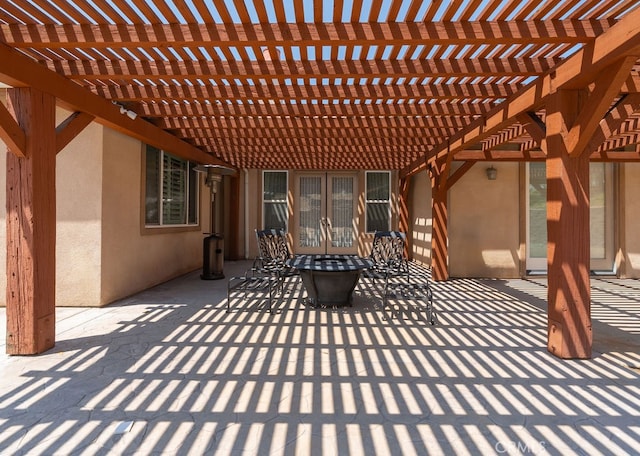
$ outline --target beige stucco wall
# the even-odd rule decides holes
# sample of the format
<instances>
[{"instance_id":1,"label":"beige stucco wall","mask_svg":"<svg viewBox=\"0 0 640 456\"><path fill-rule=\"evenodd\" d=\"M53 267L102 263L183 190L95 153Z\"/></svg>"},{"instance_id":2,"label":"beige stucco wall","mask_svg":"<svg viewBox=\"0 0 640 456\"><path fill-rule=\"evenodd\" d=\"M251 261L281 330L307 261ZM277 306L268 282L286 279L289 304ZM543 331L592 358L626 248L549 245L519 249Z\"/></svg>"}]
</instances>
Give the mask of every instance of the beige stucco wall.
<instances>
[{"instance_id":1,"label":"beige stucco wall","mask_svg":"<svg viewBox=\"0 0 640 456\"><path fill-rule=\"evenodd\" d=\"M91 123L56 157L56 306L102 306L202 266L202 228L196 227L188 231L175 232L159 230L150 235L142 230L142 144L138 141L95 123ZM6 146L0 141L0 197L3 202L0 206L0 225L6 226ZM0 262L0 303L4 304L6 291L6 260ZM208 231L209 207L208 195L201 198L201 217ZM6 229L0 229L0 245L6 253ZM58 108L56 115L58 124L70 114ZM202 185L201 190L207 195L208 189Z\"/></svg>"},{"instance_id":2,"label":"beige stucco wall","mask_svg":"<svg viewBox=\"0 0 640 456\"><path fill-rule=\"evenodd\" d=\"M621 276L628 278L640 278L640 227L638 223L640 219L640 163L627 163L622 166L621 177L620 200L620 214L621 226L619 231L621 240L621 246L622 250L619 256L623 263L620 267Z\"/></svg>"},{"instance_id":3,"label":"beige stucco wall","mask_svg":"<svg viewBox=\"0 0 640 456\"><path fill-rule=\"evenodd\" d=\"M100 224L101 184L101 142L103 127L97 124L91 124L86 128L65 148L56 156L56 304L60 306L73 306L98 305L100 301L99 285L100 281ZM6 298L6 191L6 146L0 141L0 199L3 203L0 207L0 243L3 252L0 264L0 302L4 305ZM58 123L68 116L68 112L56 109L56 118Z\"/></svg>"},{"instance_id":4,"label":"beige stucco wall","mask_svg":"<svg viewBox=\"0 0 640 456\"><path fill-rule=\"evenodd\" d=\"M505 163L493 164L498 171L498 178L494 181L488 181L485 170L491 163L478 163L467 172L451 189L448 196L449 272L452 277L496 277L500 278L519 277L520 264L519 259L520 240L519 229L519 165L515 163ZM413 252L414 259L430 265L431 257L430 247L432 232L431 195L430 183L426 173L420 173L412 178L410 203L411 213Z\"/></svg>"},{"instance_id":5,"label":"beige stucco wall","mask_svg":"<svg viewBox=\"0 0 640 456\"><path fill-rule=\"evenodd\" d=\"M102 245L101 304L105 304L201 267L202 263L202 253L203 229L199 227L187 231L181 230L177 232L163 228L151 230L142 230L142 220L143 202L141 198L143 173L143 154L141 142L105 128L103 144L104 148L103 165ZM209 210L208 195L201 199L201 219L204 224L204 231L208 230ZM209 192L205 187L200 191Z\"/></svg>"},{"instance_id":6,"label":"beige stucco wall","mask_svg":"<svg viewBox=\"0 0 640 456\"><path fill-rule=\"evenodd\" d=\"M101 213L103 177L101 172L103 156L101 146L105 128L95 122L88 126L56 156L56 306L94 306L100 304L101 262ZM66 118L70 113L57 109L57 123Z\"/></svg>"},{"instance_id":7,"label":"beige stucco wall","mask_svg":"<svg viewBox=\"0 0 640 456\"><path fill-rule=\"evenodd\" d=\"M412 248L412 256L414 260L426 265L431 265L432 216L432 207L431 202L432 194L430 182L425 172L421 172L411 177L409 201L410 225L410 231L409 235Z\"/></svg>"},{"instance_id":8,"label":"beige stucco wall","mask_svg":"<svg viewBox=\"0 0 640 456\"><path fill-rule=\"evenodd\" d=\"M492 164L479 162L468 171L451 189L449 195L449 259L450 275L454 277L491 277L502 278L519 277L520 273L519 250L520 246L519 225L519 165L515 163L492 163L499 173L495 181L487 180L486 169Z\"/></svg>"}]
</instances>

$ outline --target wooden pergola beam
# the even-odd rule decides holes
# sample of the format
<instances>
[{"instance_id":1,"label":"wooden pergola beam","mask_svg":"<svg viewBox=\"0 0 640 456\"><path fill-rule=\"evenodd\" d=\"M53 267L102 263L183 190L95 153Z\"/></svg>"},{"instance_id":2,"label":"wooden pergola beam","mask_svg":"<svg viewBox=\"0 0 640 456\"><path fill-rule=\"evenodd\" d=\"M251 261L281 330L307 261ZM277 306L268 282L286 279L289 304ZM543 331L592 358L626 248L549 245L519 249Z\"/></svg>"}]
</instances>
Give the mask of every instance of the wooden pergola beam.
<instances>
[{"instance_id":1,"label":"wooden pergola beam","mask_svg":"<svg viewBox=\"0 0 640 456\"><path fill-rule=\"evenodd\" d=\"M394 129L389 127L378 129L370 127L365 128L344 128L340 130L325 128L300 130L291 128L284 128L279 131L269 128L258 128L254 129L242 128L213 129L209 128L195 128L173 129L172 133L179 137L184 139L197 137L204 140L211 141L219 138L236 139L241 138L264 144L270 143L275 139L280 139L284 142L290 139L314 139L328 138L341 139L345 137L345 133L349 132L349 138L353 140L361 139L365 145L369 140L394 138L401 143L412 141L419 143L435 144L435 140L428 138L455 133L455 129L441 129L435 128L415 129Z\"/></svg>"},{"instance_id":2,"label":"wooden pergola beam","mask_svg":"<svg viewBox=\"0 0 640 456\"><path fill-rule=\"evenodd\" d=\"M56 128L56 152L58 153L64 149L75 137L95 119L95 117L86 113L77 112L73 113L59 125Z\"/></svg>"},{"instance_id":3,"label":"wooden pergola beam","mask_svg":"<svg viewBox=\"0 0 640 456\"><path fill-rule=\"evenodd\" d=\"M133 119L121 114L119 107L81 87L63 76L47 69L43 66L22 55L4 44L0 42L0 79L10 81L11 85L18 87L23 86L35 87L56 97L59 105L71 110L83 112L95 116L97 121L113 129L160 148L182 158L200 163L227 165L226 163L147 122L140 118Z\"/></svg>"},{"instance_id":4,"label":"wooden pergola beam","mask_svg":"<svg viewBox=\"0 0 640 456\"><path fill-rule=\"evenodd\" d=\"M541 118L535 112L526 112L517 115L516 118L523 126L527 132L544 153L546 153L546 126Z\"/></svg>"},{"instance_id":5,"label":"wooden pergola beam","mask_svg":"<svg viewBox=\"0 0 640 456\"><path fill-rule=\"evenodd\" d=\"M432 222L431 253L431 261L432 279L435 281L445 281L449 278L448 261L448 206L446 185L442 183L443 177L442 173L445 167L443 163L436 163L430 163L426 169L431 184Z\"/></svg>"},{"instance_id":6,"label":"wooden pergola beam","mask_svg":"<svg viewBox=\"0 0 640 456\"><path fill-rule=\"evenodd\" d=\"M307 80L321 78L354 78L421 77L476 77L489 77L498 74L502 76L536 76L548 70L561 61L559 58L531 58L527 59L505 58L493 58L480 61L453 59L423 60L407 60L388 61L384 60L350 61L246 61L195 60L187 61L157 61L142 62L131 60L81 60L47 61L43 62L50 70L63 74L71 80L83 80L87 81L117 79L123 81L132 81L136 79L151 81L170 78L177 73L181 78L198 79L207 79L211 77L227 77L234 80L251 81L291 78Z\"/></svg>"},{"instance_id":7,"label":"wooden pergola beam","mask_svg":"<svg viewBox=\"0 0 640 456\"><path fill-rule=\"evenodd\" d=\"M85 85L86 88L105 98L123 101L160 102L170 99L180 99L201 102L208 100L234 100L244 102L266 103L275 100L291 103L306 100L328 98L339 101L371 99L399 100L434 99L440 100L505 98L513 94L518 90L518 86L514 84L476 83L442 84L428 83L402 84L372 84L334 85L329 88L321 86L304 86L267 83L248 87L244 86L234 87L223 84L228 75L213 75L208 78L218 85L117 85ZM326 79L337 79L340 77L334 76Z\"/></svg>"},{"instance_id":8,"label":"wooden pergola beam","mask_svg":"<svg viewBox=\"0 0 640 456\"><path fill-rule=\"evenodd\" d=\"M10 151L17 156L24 157L26 148L26 137L25 133L13 116L1 100L0 101L0 138L7 146Z\"/></svg>"},{"instance_id":9,"label":"wooden pergola beam","mask_svg":"<svg viewBox=\"0 0 640 456\"><path fill-rule=\"evenodd\" d=\"M635 56L629 56L614 63L602 71L595 81L595 85L573 126L564 138L567 151L571 157L576 157L584 152L587 144L598 128L604 116L610 108L615 98L620 92L621 85L627 78L637 59Z\"/></svg>"},{"instance_id":10,"label":"wooden pergola beam","mask_svg":"<svg viewBox=\"0 0 640 456\"><path fill-rule=\"evenodd\" d=\"M589 156L585 154L570 155L564 133L571 130L579 118L587 97L583 90L560 90L551 97L547 115L547 139L548 151L546 163L547 195L547 240L548 314L548 350L559 358L590 358L592 349L592 335L590 305L590 241Z\"/></svg>"},{"instance_id":11,"label":"wooden pergola beam","mask_svg":"<svg viewBox=\"0 0 640 456\"><path fill-rule=\"evenodd\" d=\"M215 103L164 104L144 105L142 110L139 114L146 117L203 117L307 117L413 117L436 116L478 117L484 114L490 110L493 105L489 103L477 103L457 104L435 103L391 104L340 104L315 104L293 105L270 104L240 105L239 104Z\"/></svg>"},{"instance_id":12,"label":"wooden pergola beam","mask_svg":"<svg viewBox=\"0 0 640 456\"><path fill-rule=\"evenodd\" d=\"M625 16L607 31L548 73L527 86L479 119L472 122L469 127L461 131L449 139L449 144L443 144L429 151L427 161L431 161L449 152L454 154L467 146L483 139L513 123L518 115L534 110L544 104L545 100L550 94L562 89L586 88L606 68L618 60L631 56L640 57L640 27L636 27L640 19L640 10L636 9ZM426 166L425 160L416 160L401 171L401 176L415 174Z\"/></svg>"},{"instance_id":13,"label":"wooden pergola beam","mask_svg":"<svg viewBox=\"0 0 640 456\"><path fill-rule=\"evenodd\" d=\"M165 46L169 43L178 46L211 46L211 42L223 46L250 46L260 48L267 46L278 46L287 41L302 46L323 44L360 45L392 44L397 45L444 45L534 43L577 43L594 38L609 29L614 23L610 20L552 20L473 22L475 21L445 22L366 23L310 23L210 24L91 24L42 26L36 25L0 24L0 40L13 46L37 49L50 48L61 48L98 49L124 47L140 47L149 48Z\"/></svg>"},{"instance_id":14,"label":"wooden pergola beam","mask_svg":"<svg viewBox=\"0 0 640 456\"><path fill-rule=\"evenodd\" d=\"M451 129L457 130L466 126L469 122L468 117L442 116L413 116L403 117L370 115L372 116L355 116L343 119L332 117L297 117L291 116L271 117L226 117L214 118L194 117L190 118L176 117L170 117L160 120L159 126L168 129L212 128L220 131L231 130L245 130L268 129L272 131L289 130L296 131L322 129L332 130L345 129L359 130L366 129L386 129L393 131Z\"/></svg>"},{"instance_id":15,"label":"wooden pergola beam","mask_svg":"<svg viewBox=\"0 0 640 456\"><path fill-rule=\"evenodd\" d=\"M592 135L588 143L584 148L584 153L591 154L593 160L593 153L599 149L610 138L622 131L626 121L629 117L640 110L640 93L625 94L614 107L609 110L609 111L599 123ZM636 122L636 126L640 122Z\"/></svg>"}]
</instances>

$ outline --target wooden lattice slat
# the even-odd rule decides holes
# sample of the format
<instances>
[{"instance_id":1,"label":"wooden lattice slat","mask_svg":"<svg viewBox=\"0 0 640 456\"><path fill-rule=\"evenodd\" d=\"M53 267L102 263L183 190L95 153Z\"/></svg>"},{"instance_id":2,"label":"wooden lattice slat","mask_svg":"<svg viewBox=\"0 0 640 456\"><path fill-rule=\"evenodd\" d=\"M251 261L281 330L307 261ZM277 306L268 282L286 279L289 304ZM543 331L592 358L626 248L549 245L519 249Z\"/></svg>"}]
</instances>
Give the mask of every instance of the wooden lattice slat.
<instances>
[{"instance_id":1,"label":"wooden lattice slat","mask_svg":"<svg viewBox=\"0 0 640 456\"><path fill-rule=\"evenodd\" d=\"M237 166L360 168L392 167L406 170L411 163L424 163L424 154L449 150L443 145L462 130L478 136L474 148L460 148L455 154L471 159L540 160L540 147L515 119L501 119L505 126L484 136L484 127L474 127L481 117L517 98L526 84L534 84L569 56L610 30L622 16L640 8L635 0L473 0L466 2L334 0L330 12L328 3L214 0L207 2L181 2L134 0L94 0L90 2L8 0L0 5L0 41L87 88L88 92L126 105L164 129ZM621 147L634 149L640 127L633 116L611 132L596 159L607 159L606 153L622 154ZM638 93L640 84L632 75L622 88L622 93ZM536 114L544 118L544 108Z\"/></svg>"}]
</instances>

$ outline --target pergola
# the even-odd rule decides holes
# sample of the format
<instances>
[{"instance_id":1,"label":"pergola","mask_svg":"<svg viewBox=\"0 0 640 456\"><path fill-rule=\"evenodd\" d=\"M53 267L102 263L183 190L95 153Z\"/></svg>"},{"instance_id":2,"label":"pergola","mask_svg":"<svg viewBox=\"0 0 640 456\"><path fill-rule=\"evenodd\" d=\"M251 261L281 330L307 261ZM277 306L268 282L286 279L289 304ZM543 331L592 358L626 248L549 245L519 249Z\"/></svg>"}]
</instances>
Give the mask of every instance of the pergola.
<instances>
[{"instance_id":1,"label":"pergola","mask_svg":"<svg viewBox=\"0 0 640 456\"><path fill-rule=\"evenodd\" d=\"M483 0L433 2L424 0L279 2L263 0L211 0L203 2L120 0L90 2L5 0L0 5L0 81L8 87L7 107L0 103L0 137L7 145L7 279L8 353L40 353L54 343L55 223L55 155L93 120L188 160L249 169L399 169L401 194L407 197L412 176L425 171L431 180L433 217L432 266L434 280L447 280L447 190L478 161L545 161L547 174L549 351L562 358L591 357L589 253L589 161L639 161L640 57L640 4L637 0ZM56 104L74 114L57 126L54 119Z\"/></svg>"}]
</instances>

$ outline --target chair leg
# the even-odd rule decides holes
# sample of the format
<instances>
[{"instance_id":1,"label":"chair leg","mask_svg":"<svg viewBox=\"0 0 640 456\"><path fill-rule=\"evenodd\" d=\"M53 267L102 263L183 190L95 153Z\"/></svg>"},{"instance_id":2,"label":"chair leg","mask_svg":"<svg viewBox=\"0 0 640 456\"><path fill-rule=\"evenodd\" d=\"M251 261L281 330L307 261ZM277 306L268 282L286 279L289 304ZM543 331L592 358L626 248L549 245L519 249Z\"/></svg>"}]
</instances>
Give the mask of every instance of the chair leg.
<instances>
[{"instance_id":1,"label":"chair leg","mask_svg":"<svg viewBox=\"0 0 640 456\"><path fill-rule=\"evenodd\" d=\"M388 292L389 280L389 276L387 275L385 275L385 280L383 292L383 310L386 309L387 305Z\"/></svg>"}]
</instances>

